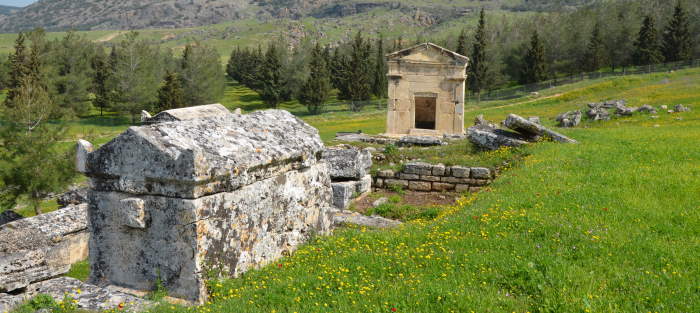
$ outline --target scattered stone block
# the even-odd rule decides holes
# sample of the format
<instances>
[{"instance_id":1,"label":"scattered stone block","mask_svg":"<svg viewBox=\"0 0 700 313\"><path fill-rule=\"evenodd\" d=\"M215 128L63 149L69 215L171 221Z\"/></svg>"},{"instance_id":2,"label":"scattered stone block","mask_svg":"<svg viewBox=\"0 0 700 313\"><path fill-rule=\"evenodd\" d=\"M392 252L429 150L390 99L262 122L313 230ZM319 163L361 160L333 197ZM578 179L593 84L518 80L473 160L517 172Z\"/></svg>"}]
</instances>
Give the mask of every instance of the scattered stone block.
<instances>
[{"instance_id":1,"label":"scattered stone block","mask_svg":"<svg viewBox=\"0 0 700 313\"><path fill-rule=\"evenodd\" d=\"M446 143L438 137L428 136L403 136L397 143L398 146L440 146Z\"/></svg>"},{"instance_id":2,"label":"scattered stone block","mask_svg":"<svg viewBox=\"0 0 700 313\"><path fill-rule=\"evenodd\" d=\"M452 176L454 177L463 178L469 178L471 169L467 167L459 166L452 166L450 171Z\"/></svg>"},{"instance_id":3,"label":"scattered stone block","mask_svg":"<svg viewBox=\"0 0 700 313\"><path fill-rule=\"evenodd\" d=\"M677 104L679 105L674 106L674 111L677 112L688 112L692 110L688 107L681 104Z\"/></svg>"},{"instance_id":4,"label":"scattered stone block","mask_svg":"<svg viewBox=\"0 0 700 313\"><path fill-rule=\"evenodd\" d=\"M366 216L359 213L346 210L332 211L331 214L334 225L341 226L345 224L351 224L365 227L380 228L391 228L400 226L402 222L385 218L380 216Z\"/></svg>"},{"instance_id":5,"label":"scattered stone block","mask_svg":"<svg viewBox=\"0 0 700 313\"><path fill-rule=\"evenodd\" d=\"M589 110L588 109L587 115L591 120L596 121L605 120L609 120L610 118L610 114L607 109L601 107L599 108L593 108Z\"/></svg>"},{"instance_id":6,"label":"scattered stone block","mask_svg":"<svg viewBox=\"0 0 700 313\"><path fill-rule=\"evenodd\" d=\"M363 194L367 192L371 191L372 185L372 176L368 174L355 183L356 189L356 193L359 194Z\"/></svg>"},{"instance_id":7,"label":"scattered stone block","mask_svg":"<svg viewBox=\"0 0 700 313\"><path fill-rule=\"evenodd\" d=\"M657 114L657 110L653 107L649 105L643 105L636 111L639 112L653 114Z\"/></svg>"},{"instance_id":8,"label":"scattered stone block","mask_svg":"<svg viewBox=\"0 0 700 313\"><path fill-rule=\"evenodd\" d=\"M340 209L344 209L348 208L353 197L357 189L356 182L352 181L347 182L336 182L331 184L332 190L332 202L333 206Z\"/></svg>"},{"instance_id":9,"label":"scattered stone block","mask_svg":"<svg viewBox=\"0 0 700 313\"><path fill-rule=\"evenodd\" d=\"M0 226L0 292L10 292L26 287L32 283L45 280L68 272L72 264L85 259L88 255L88 240L90 236L87 230L87 205L82 205L68 207L52 212L28 218L17 220Z\"/></svg>"},{"instance_id":10,"label":"scattered stone block","mask_svg":"<svg viewBox=\"0 0 700 313\"><path fill-rule=\"evenodd\" d=\"M432 187L430 182L416 181L410 181L409 184L409 189L415 191L431 191Z\"/></svg>"},{"instance_id":11,"label":"scattered stone block","mask_svg":"<svg viewBox=\"0 0 700 313\"><path fill-rule=\"evenodd\" d=\"M162 122L130 128L110 142L88 155L86 175L91 179L91 189L88 193L89 209L91 281L139 290L152 290L154 281L161 280L171 296L198 302L206 301L205 266L232 277L266 264L290 253L314 234L325 234L330 231L331 221L327 211L333 202L329 166L321 157L325 149L317 130L284 110L269 110L243 115L219 112L214 117L192 112L191 116L177 116L177 122ZM350 183L350 195L356 191L354 183ZM124 215L125 206L131 212Z\"/></svg>"},{"instance_id":12,"label":"scattered stone block","mask_svg":"<svg viewBox=\"0 0 700 313\"><path fill-rule=\"evenodd\" d=\"M581 122L582 118L582 112L579 110L575 111L571 111L563 113L556 117L556 121L559 123L559 127L569 128L578 126ZM529 122L536 124L541 124L530 121Z\"/></svg>"},{"instance_id":13,"label":"scattered stone block","mask_svg":"<svg viewBox=\"0 0 700 313\"><path fill-rule=\"evenodd\" d=\"M475 167L471 168L471 176L469 177L476 179L490 179L491 177L491 170L487 168L479 167Z\"/></svg>"},{"instance_id":14,"label":"scattered stone block","mask_svg":"<svg viewBox=\"0 0 700 313\"><path fill-rule=\"evenodd\" d=\"M504 125L509 128L532 137L541 136L550 138L557 142L568 143L576 143L578 142L557 132L551 130L538 124L533 123L519 116L514 114L510 114L504 122Z\"/></svg>"},{"instance_id":15,"label":"scattered stone block","mask_svg":"<svg viewBox=\"0 0 700 313\"><path fill-rule=\"evenodd\" d=\"M374 207L378 207L387 203L388 203L389 199L386 197L381 197L373 202L372 205Z\"/></svg>"},{"instance_id":16,"label":"scattered stone block","mask_svg":"<svg viewBox=\"0 0 700 313\"><path fill-rule=\"evenodd\" d=\"M370 152L366 150L361 150L348 145L340 145L342 146L330 147L323 152L323 158L329 165L331 179L335 181L338 180L352 179L357 180L367 175L369 170L372 165L372 157Z\"/></svg>"},{"instance_id":17,"label":"scattered stone block","mask_svg":"<svg viewBox=\"0 0 700 313\"><path fill-rule=\"evenodd\" d=\"M514 147L518 147L527 144L526 138L519 134L499 129L489 128L482 128L474 126L468 129L468 139L479 148L487 150L496 150L503 146Z\"/></svg>"},{"instance_id":18,"label":"scattered stone block","mask_svg":"<svg viewBox=\"0 0 700 313\"><path fill-rule=\"evenodd\" d=\"M384 180L385 182L385 180L381 178L377 178L375 181L374 185L378 188L382 188L385 187Z\"/></svg>"}]
</instances>

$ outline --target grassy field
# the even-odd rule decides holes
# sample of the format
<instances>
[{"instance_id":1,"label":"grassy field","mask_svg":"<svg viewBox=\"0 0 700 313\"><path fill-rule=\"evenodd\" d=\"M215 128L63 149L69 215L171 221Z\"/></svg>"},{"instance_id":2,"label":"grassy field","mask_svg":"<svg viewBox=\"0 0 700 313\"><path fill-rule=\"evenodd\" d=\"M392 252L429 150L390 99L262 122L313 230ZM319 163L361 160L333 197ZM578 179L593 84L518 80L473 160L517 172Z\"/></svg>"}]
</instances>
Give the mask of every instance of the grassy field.
<instances>
[{"instance_id":1,"label":"grassy field","mask_svg":"<svg viewBox=\"0 0 700 313\"><path fill-rule=\"evenodd\" d=\"M485 108L470 110L469 117L481 113L496 121L511 112L550 118L563 111L577 108L589 101L624 98L632 104L672 105L682 103L694 106L694 112L677 114L658 113L658 119L644 115L598 123L584 123L583 127L563 131L581 142L576 145L541 143L525 149L528 156L503 174L486 192L466 197L453 206L444 209L437 219L412 221L395 230L381 231L353 228L339 230L332 236L319 238L298 250L294 255L237 279L211 282L212 300L204 306L190 309L167 305L159 306L153 311L251 312L700 312L700 268L697 258L700 253L700 151L700 85L700 70L592 82L551 91L561 96L509 105L482 103Z\"/></svg>"}]
</instances>

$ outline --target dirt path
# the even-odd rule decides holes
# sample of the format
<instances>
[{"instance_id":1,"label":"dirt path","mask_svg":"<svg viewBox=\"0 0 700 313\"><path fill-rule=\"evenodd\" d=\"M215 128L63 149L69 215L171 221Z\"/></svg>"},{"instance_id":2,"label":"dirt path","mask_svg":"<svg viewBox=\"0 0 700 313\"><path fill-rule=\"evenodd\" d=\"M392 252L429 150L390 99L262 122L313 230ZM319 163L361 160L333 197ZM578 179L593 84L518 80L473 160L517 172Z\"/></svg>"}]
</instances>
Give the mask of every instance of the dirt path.
<instances>
[{"instance_id":1,"label":"dirt path","mask_svg":"<svg viewBox=\"0 0 700 313\"><path fill-rule=\"evenodd\" d=\"M555 98L559 97L563 95L563 93L560 93L544 97L540 97L533 99L525 101L512 103L504 105L482 108L476 107L478 108L471 108L464 111L471 112L469 111L482 110L489 110L502 108L514 106L522 104L524 104L536 101L548 99Z\"/></svg>"},{"instance_id":2,"label":"dirt path","mask_svg":"<svg viewBox=\"0 0 700 313\"><path fill-rule=\"evenodd\" d=\"M102 37L95 40L95 42L100 42L98 43L106 42L110 41L119 36L127 32L123 31L117 31L119 32L112 33Z\"/></svg>"}]
</instances>

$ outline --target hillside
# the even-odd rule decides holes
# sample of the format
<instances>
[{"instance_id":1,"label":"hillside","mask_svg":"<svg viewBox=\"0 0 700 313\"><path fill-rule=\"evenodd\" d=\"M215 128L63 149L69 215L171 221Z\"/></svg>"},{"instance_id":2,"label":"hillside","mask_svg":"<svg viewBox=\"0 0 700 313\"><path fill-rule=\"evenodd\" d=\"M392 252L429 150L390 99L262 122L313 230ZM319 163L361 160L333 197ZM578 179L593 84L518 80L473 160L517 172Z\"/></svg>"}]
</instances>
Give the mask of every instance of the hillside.
<instances>
[{"instance_id":1,"label":"hillside","mask_svg":"<svg viewBox=\"0 0 700 313\"><path fill-rule=\"evenodd\" d=\"M0 16L7 15L9 15L19 10L21 8L16 7L1 5L0 6Z\"/></svg>"},{"instance_id":2,"label":"hillside","mask_svg":"<svg viewBox=\"0 0 700 313\"><path fill-rule=\"evenodd\" d=\"M301 19L306 17L325 18L342 18L368 12L377 9L385 9L405 14L409 18L419 19L425 24L444 22L471 12L473 8L480 7L513 11L539 11L577 6L593 2L592 0L569 0L545 1L507 0L479 1L473 0L447 0L431 1L423 0L401 1L379 0L343 0L339 1L323 0L125 0L109 1L87 0L41 0L0 19L0 32L11 33L41 27L51 31L70 30L119 30L153 28L177 28L203 26L249 18L262 22L280 18Z\"/></svg>"}]
</instances>

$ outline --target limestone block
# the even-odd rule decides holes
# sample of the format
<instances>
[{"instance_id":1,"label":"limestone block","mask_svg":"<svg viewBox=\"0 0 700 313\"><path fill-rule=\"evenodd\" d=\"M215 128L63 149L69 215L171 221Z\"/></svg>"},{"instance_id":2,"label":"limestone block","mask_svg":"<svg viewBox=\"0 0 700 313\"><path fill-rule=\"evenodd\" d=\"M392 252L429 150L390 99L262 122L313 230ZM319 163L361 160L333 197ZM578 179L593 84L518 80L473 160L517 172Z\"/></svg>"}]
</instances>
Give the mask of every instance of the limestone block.
<instances>
[{"instance_id":1,"label":"limestone block","mask_svg":"<svg viewBox=\"0 0 700 313\"><path fill-rule=\"evenodd\" d=\"M427 136L404 136L398 141L397 145L402 146L439 146L445 144L439 137Z\"/></svg>"},{"instance_id":2,"label":"limestone block","mask_svg":"<svg viewBox=\"0 0 700 313\"><path fill-rule=\"evenodd\" d=\"M442 164L437 164L439 165L433 165L432 170L432 175L435 176L444 176L446 167Z\"/></svg>"},{"instance_id":3,"label":"limestone block","mask_svg":"<svg viewBox=\"0 0 700 313\"><path fill-rule=\"evenodd\" d=\"M122 216L123 225L133 228L140 229L146 229L146 214L144 206L144 200L137 198L128 198L120 200L121 207L118 211Z\"/></svg>"},{"instance_id":4,"label":"limestone block","mask_svg":"<svg viewBox=\"0 0 700 313\"><path fill-rule=\"evenodd\" d=\"M142 110L140 116L140 122L143 123L147 123L152 117L150 113L148 111Z\"/></svg>"},{"instance_id":5,"label":"limestone block","mask_svg":"<svg viewBox=\"0 0 700 313\"><path fill-rule=\"evenodd\" d=\"M37 216L19 220L0 226L0 292L8 292L23 288L34 282L45 280L68 272L70 265L87 257L87 250L89 234L87 230L87 212L86 205L69 206L69 207Z\"/></svg>"},{"instance_id":6,"label":"limestone block","mask_svg":"<svg viewBox=\"0 0 700 313\"><path fill-rule=\"evenodd\" d=\"M490 179L491 177L491 170L487 168L479 167L474 167L472 168L471 169L471 178L478 179Z\"/></svg>"},{"instance_id":7,"label":"limestone block","mask_svg":"<svg viewBox=\"0 0 700 313\"><path fill-rule=\"evenodd\" d=\"M427 163L421 162L410 162L406 164L405 163L403 173L409 174L426 175L432 175L432 165Z\"/></svg>"},{"instance_id":8,"label":"limestone block","mask_svg":"<svg viewBox=\"0 0 700 313\"><path fill-rule=\"evenodd\" d=\"M132 127L99 149L88 154L86 175L93 178L93 189L100 191L115 191L136 194L158 195L192 199L221 192L232 191L260 180L274 177L291 170L309 167L318 162L318 158L324 147L317 130L286 111L278 110L267 110L239 116L228 113L210 117Z\"/></svg>"},{"instance_id":9,"label":"limestone block","mask_svg":"<svg viewBox=\"0 0 700 313\"><path fill-rule=\"evenodd\" d=\"M404 188L408 187L409 183L407 180L395 179L386 179L385 182L384 182L387 187L397 186L404 187Z\"/></svg>"},{"instance_id":10,"label":"limestone block","mask_svg":"<svg viewBox=\"0 0 700 313\"><path fill-rule=\"evenodd\" d=\"M144 115L142 111L142 123L149 123L147 124L178 121L182 121L214 117L230 114L230 112L223 105L216 103L218 104L213 104L189 107L174 109L161 112L151 118L150 115Z\"/></svg>"},{"instance_id":11,"label":"limestone block","mask_svg":"<svg viewBox=\"0 0 700 313\"><path fill-rule=\"evenodd\" d=\"M332 202L335 207L340 209L344 209L348 207L353 196L357 189L357 182L353 181L347 182L337 182L331 184L332 188L333 194Z\"/></svg>"},{"instance_id":12,"label":"limestone block","mask_svg":"<svg viewBox=\"0 0 700 313\"><path fill-rule=\"evenodd\" d=\"M451 174L453 177L464 178L469 178L470 176L470 168L461 166L452 166L451 169Z\"/></svg>"},{"instance_id":13,"label":"limestone block","mask_svg":"<svg viewBox=\"0 0 700 313\"><path fill-rule=\"evenodd\" d=\"M342 145L340 146L327 148L323 153L323 158L329 165L331 178L334 180L351 179L359 179L367 175L369 169L372 165L372 157L370 152L366 150L361 150L348 145Z\"/></svg>"},{"instance_id":14,"label":"limestone block","mask_svg":"<svg viewBox=\"0 0 700 313\"><path fill-rule=\"evenodd\" d=\"M470 186L465 184L459 184L455 185L455 191L458 192L469 192L469 190Z\"/></svg>"},{"instance_id":15,"label":"limestone block","mask_svg":"<svg viewBox=\"0 0 700 313\"><path fill-rule=\"evenodd\" d=\"M89 153L93 151L93 146L90 142L80 139L76 146L76 171L82 173L86 173L86 164Z\"/></svg>"},{"instance_id":16,"label":"limestone block","mask_svg":"<svg viewBox=\"0 0 700 313\"><path fill-rule=\"evenodd\" d=\"M468 178L463 178L453 177L449 176L451 177L443 177L441 178L441 182L456 184L471 184L473 180Z\"/></svg>"},{"instance_id":17,"label":"limestone block","mask_svg":"<svg viewBox=\"0 0 700 313\"><path fill-rule=\"evenodd\" d=\"M369 175L366 175L361 179L355 183L356 191L357 194L363 194L367 192L371 191L372 185L372 176L368 174Z\"/></svg>"},{"instance_id":18,"label":"limestone block","mask_svg":"<svg viewBox=\"0 0 700 313\"><path fill-rule=\"evenodd\" d=\"M333 224L340 226L344 224L352 224L360 226L378 228L391 228L399 226L403 223L402 222L384 218L380 216L366 216L359 213L345 210L338 211L334 211L330 214L333 216Z\"/></svg>"},{"instance_id":19,"label":"limestone block","mask_svg":"<svg viewBox=\"0 0 700 313\"><path fill-rule=\"evenodd\" d=\"M503 146L516 147L524 145L528 143L523 136L519 134L498 129L476 126L468 128L468 139L479 148L489 150L496 150Z\"/></svg>"},{"instance_id":20,"label":"limestone block","mask_svg":"<svg viewBox=\"0 0 700 313\"><path fill-rule=\"evenodd\" d=\"M454 190L455 188L455 184L447 183L433 182L432 185L432 190L435 191L445 191Z\"/></svg>"},{"instance_id":21,"label":"limestone block","mask_svg":"<svg viewBox=\"0 0 700 313\"><path fill-rule=\"evenodd\" d=\"M470 187L469 190L469 192L473 193L477 193L481 191L482 189L482 187Z\"/></svg>"},{"instance_id":22,"label":"limestone block","mask_svg":"<svg viewBox=\"0 0 700 313\"><path fill-rule=\"evenodd\" d=\"M0 293L0 312L8 312L12 311L12 309L22 304L26 299L26 297L22 295L17 295L2 293Z\"/></svg>"},{"instance_id":23,"label":"limestone block","mask_svg":"<svg viewBox=\"0 0 700 313\"><path fill-rule=\"evenodd\" d=\"M431 191L432 187L430 182L416 181L410 181L409 184L409 189L415 191Z\"/></svg>"},{"instance_id":24,"label":"limestone block","mask_svg":"<svg viewBox=\"0 0 700 313\"><path fill-rule=\"evenodd\" d=\"M85 283L73 278L65 277L57 278L33 284L27 287L27 291L23 296L28 298L41 294L45 294L50 296L57 302L61 302L67 294L76 301L75 304L80 310L101 311L115 309L128 312L139 312L143 311L155 303L121 292L111 290L107 288L101 288L91 284Z\"/></svg>"},{"instance_id":25,"label":"limestone block","mask_svg":"<svg viewBox=\"0 0 700 313\"><path fill-rule=\"evenodd\" d=\"M377 178L375 181L374 186L378 188L382 188L386 185L384 183L385 179L381 178Z\"/></svg>"},{"instance_id":26,"label":"limestone block","mask_svg":"<svg viewBox=\"0 0 700 313\"><path fill-rule=\"evenodd\" d=\"M382 170L378 172L378 176L384 178L394 178L395 174L393 170Z\"/></svg>"},{"instance_id":27,"label":"limestone block","mask_svg":"<svg viewBox=\"0 0 700 313\"><path fill-rule=\"evenodd\" d=\"M437 176L428 176L422 175L421 177L420 175L420 180L434 182L439 182L441 181L441 177Z\"/></svg>"},{"instance_id":28,"label":"limestone block","mask_svg":"<svg viewBox=\"0 0 700 313\"><path fill-rule=\"evenodd\" d=\"M504 125L509 128L522 133L522 134L530 136L541 136L548 137L555 141L565 143L577 143L577 141L561 134L557 132L551 130L541 125L531 122L524 118L514 114L509 114L504 123Z\"/></svg>"},{"instance_id":29,"label":"limestone block","mask_svg":"<svg viewBox=\"0 0 700 313\"><path fill-rule=\"evenodd\" d=\"M416 174L399 173L398 178L405 180L418 180L420 179L420 175Z\"/></svg>"}]
</instances>

